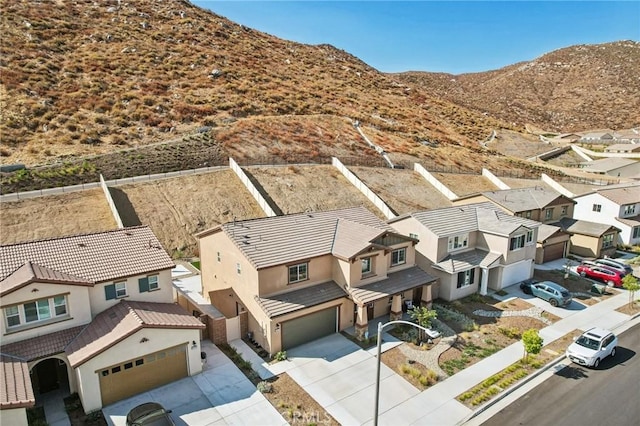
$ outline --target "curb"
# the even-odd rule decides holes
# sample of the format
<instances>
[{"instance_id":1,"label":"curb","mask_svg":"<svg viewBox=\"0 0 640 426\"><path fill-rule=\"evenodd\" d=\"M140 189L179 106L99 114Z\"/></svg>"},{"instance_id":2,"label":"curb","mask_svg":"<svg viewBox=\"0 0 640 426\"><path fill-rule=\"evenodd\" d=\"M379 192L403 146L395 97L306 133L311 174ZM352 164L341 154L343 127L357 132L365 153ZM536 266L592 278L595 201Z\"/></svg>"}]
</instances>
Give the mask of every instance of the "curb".
<instances>
[{"instance_id":1,"label":"curb","mask_svg":"<svg viewBox=\"0 0 640 426\"><path fill-rule=\"evenodd\" d=\"M524 379L524 380L503 392L498 396L481 407L477 409L461 420L455 425L458 426L463 425L469 421L483 413L487 410L503 400L505 398L529 383L545 372L554 367L562 361L566 359L566 355L563 354L551 361L546 365ZM628 323L640 318L640 313L637 313L628 319L617 324L610 330L615 330Z\"/></svg>"}]
</instances>

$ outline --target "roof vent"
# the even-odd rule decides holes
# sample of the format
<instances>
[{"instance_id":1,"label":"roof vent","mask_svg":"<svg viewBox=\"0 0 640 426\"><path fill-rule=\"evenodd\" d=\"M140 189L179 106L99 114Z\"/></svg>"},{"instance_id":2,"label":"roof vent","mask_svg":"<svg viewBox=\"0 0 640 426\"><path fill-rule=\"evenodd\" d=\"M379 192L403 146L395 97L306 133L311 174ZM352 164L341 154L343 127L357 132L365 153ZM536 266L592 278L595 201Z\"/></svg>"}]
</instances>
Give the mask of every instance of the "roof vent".
<instances>
[{"instance_id":1,"label":"roof vent","mask_svg":"<svg viewBox=\"0 0 640 426\"><path fill-rule=\"evenodd\" d=\"M81 247L85 247L87 246L86 243L80 242L82 243L78 243L78 246Z\"/></svg>"}]
</instances>

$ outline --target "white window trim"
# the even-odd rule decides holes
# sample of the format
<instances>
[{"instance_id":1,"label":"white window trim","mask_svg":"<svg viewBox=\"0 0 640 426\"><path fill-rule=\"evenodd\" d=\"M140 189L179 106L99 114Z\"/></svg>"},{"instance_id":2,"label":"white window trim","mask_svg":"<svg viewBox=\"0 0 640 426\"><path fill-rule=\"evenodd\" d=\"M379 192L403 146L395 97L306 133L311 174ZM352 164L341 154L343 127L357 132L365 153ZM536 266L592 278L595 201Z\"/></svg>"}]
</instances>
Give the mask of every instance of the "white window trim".
<instances>
[{"instance_id":1,"label":"white window trim","mask_svg":"<svg viewBox=\"0 0 640 426\"><path fill-rule=\"evenodd\" d=\"M159 279L158 275L152 275L147 277L148 279L148 281L149 291L159 290Z\"/></svg>"},{"instance_id":2,"label":"white window trim","mask_svg":"<svg viewBox=\"0 0 640 426\"><path fill-rule=\"evenodd\" d=\"M3 308L3 314L8 332L9 331L24 329L45 325L63 318L69 317L68 301L66 295L56 295L50 297L33 300L28 302ZM38 313L38 319L31 321L26 320L25 304L36 303L36 310ZM49 317L40 319L40 313L38 307L38 302L42 301L46 299L49 310ZM9 317L15 318L16 315L7 316L9 308L17 308L18 314L19 324L9 326ZM55 304L55 298L59 297L63 297L64 300L65 312L61 314L56 314L56 306L64 306Z\"/></svg>"},{"instance_id":3,"label":"white window trim","mask_svg":"<svg viewBox=\"0 0 640 426\"><path fill-rule=\"evenodd\" d=\"M116 299L127 297L128 293L127 294L126 282L122 281L124 282L115 282L114 285Z\"/></svg>"},{"instance_id":4,"label":"white window trim","mask_svg":"<svg viewBox=\"0 0 640 426\"><path fill-rule=\"evenodd\" d=\"M526 243L526 234L521 234L513 236L509 240L509 251L514 251L519 250L525 247ZM512 239L513 241L514 239L518 239L518 243L521 239L522 242L520 246L520 244L516 247L512 248L511 243Z\"/></svg>"},{"instance_id":5,"label":"white window trim","mask_svg":"<svg viewBox=\"0 0 640 426\"><path fill-rule=\"evenodd\" d=\"M361 266L362 264L361 271L362 275L372 274L373 270L373 258L371 257L361 258ZM366 271L364 268L365 263L366 264L368 265L368 269Z\"/></svg>"},{"instance_id":6,"label":"white window trim","mask_svg":"<svg viewBox=\"0 0 640 426\"><path fill-rule=\"evenodd\" d=\"M465 234L461 234L448 237L448 252L451 252L464 249L468 247L469 233ZM458 239L458 245L456 245L456 239Z\"/></svg>"},{"instance_id":7,"label":"white window trim","mask_svg":"<svg viewBox=\"0 0 640 426\"><path fill-rule=\"evenodd\" d=\"M287 280L288 278L288 283L291 284L300 282L308 280L309 273L309 269L308 262L293 265L289 265L287 269L288 275ZM293 280L291 280L291 270L292 268L296 268L296 273L297 279ZM305 268L305 273L304 277L301 278L300 269L303 265Z\"/></svg>"},{"instance_id":8,"label":"white window trim","mask_svg":"<svg viewBox=\"0 0 640 426\"><path fill-rule=\"evenodd\" d=\"M404 247L393 250L391 254L391 266L396 266L406 264L407 253L406 252L406 247ZM397 253L403 253L402 258L402 260L397 260L399 261L394 262L394 254L396 254Z\"/></svg>"}]
</instances>

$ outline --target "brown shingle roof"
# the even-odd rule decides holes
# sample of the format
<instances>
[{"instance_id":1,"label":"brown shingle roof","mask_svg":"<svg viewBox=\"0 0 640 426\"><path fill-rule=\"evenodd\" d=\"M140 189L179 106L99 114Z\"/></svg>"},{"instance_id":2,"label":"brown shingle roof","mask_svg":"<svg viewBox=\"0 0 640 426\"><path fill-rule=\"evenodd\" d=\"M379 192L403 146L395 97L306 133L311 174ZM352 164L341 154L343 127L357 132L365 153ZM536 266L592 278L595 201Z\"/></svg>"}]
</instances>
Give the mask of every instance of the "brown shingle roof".
<instances>
[{"instance_id":1,"label":"brown shingle roof","mask_svg":"<svg viewBox=\"0 0 640 426\"><path fill-rule=\"evenodd\" d=\"M122 300L121 302L97 315L91 323L67 346L66 351L70 364L74 368L106 350L110 347L143 328L199 329L204 328L205 325L177 304L169 303L135 302Z\"/></svg>"},{"instance_id":2,"label":"brown shingle roof","mask_svg":"<svg viewBox=\"0 0 640 426\"><path fill-rule=\"evenodd\" d=\"M416 266L393 273L388 274L387 278L373 283L357 287L352 287L348 290L354 301L361 304L365 304L379 299L391 296L416 287L430 283L437 279Z\"/></svg>"},{"instance_id":3,"label":"brown shingle roof","mask_svg":"<svg viewBox=\"0 0 640 426\"><path fill-rule=\"evenodd\" d=\"M341 298L347 297L347 293L336 283L331 281L328 282L271 296L255 297L256 300L267 315L271 318L279 316Z\"/></svg>"},{"instance_id":4,"label":"brown shingle roof","mask_svg":"<svg viewBox=\"0 0 640 426\"><path fill-rule=\"evenodd\" d=\"M242 252L249 261L258 269L315 257L332 253L340 218L383 231L395 232L392 228L364 207L356 207L330 211L297 214L255 219L237 222L229 222L220 227ZM206 235L212 231L200 232L199 237ZM347 238L347 232L341 232L341 238ZM368 243L366 236L361 242Z\"/></svg>"},{"instance_id":5,"label":"brown shingle roof","mask_svg":"<svg viewBox=\"0 0 640 426\"><path fill-rule=\"evenodd\" d=\"M21 358L27 361L31 361L43 358L64 352L65 348L87 325L82 325L36 337L35 337L12 343L6 345L2 345L2 353L7 354Z\"/></svg>"},{"instance_id":6,"label":"brown shingle roof","mask_svg":"<svg viewBox=\"0 0 640 426\"><path fill-rule=\"evenodd\" d=\"M53 270L28 261L14 272L0 282L0 296L4 296L33 282L38 282L56 284L65 284L74 285L93 286L93 282L85 279Z\"/></svg>"},{"instance_id":7,"label":"brown shingle roof","mask_svg":"<svg viewBox=\"0 0 640 426\"><path fill-rule=\"evenodd\" d=\"M98 233L79 235L0 246L0 280L3 280L26 263L30 261L48 269L88 280L96 283L171 268L175 265L149 227L139 226Z\"/></svg>"},{"instance_id":8,"label":"brown shingle roof","mask_svg":"<svg viewBox=\"0 0 640 426\"><path fill-rule=\"evenodd\" d=\"M0 357L0 409L9 409L27 407L31 407L35 405L35 398L30 378L28 364L23 360L2 354Z\"/></svg>"}]
</instances>

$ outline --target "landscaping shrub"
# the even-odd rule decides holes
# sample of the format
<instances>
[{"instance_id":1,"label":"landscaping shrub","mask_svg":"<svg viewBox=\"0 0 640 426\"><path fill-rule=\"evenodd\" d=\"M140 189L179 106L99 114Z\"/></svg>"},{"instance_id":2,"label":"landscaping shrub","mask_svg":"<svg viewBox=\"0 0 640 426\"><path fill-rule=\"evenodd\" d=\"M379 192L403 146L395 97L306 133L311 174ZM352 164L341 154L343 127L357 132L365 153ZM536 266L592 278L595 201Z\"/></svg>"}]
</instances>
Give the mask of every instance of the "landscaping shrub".
<instances>
[{"instance_id":1,"label":"landscaping shrub","mask_svg":"<svg viewBox=\"0 0 640 426\"><path fill-rule=\"evenodd\" d=\"M273 387L271 383L264 381L260 381L257 386L257 390L262 393L270 393L273 391Z\"/></svg>"}]
</instances>

